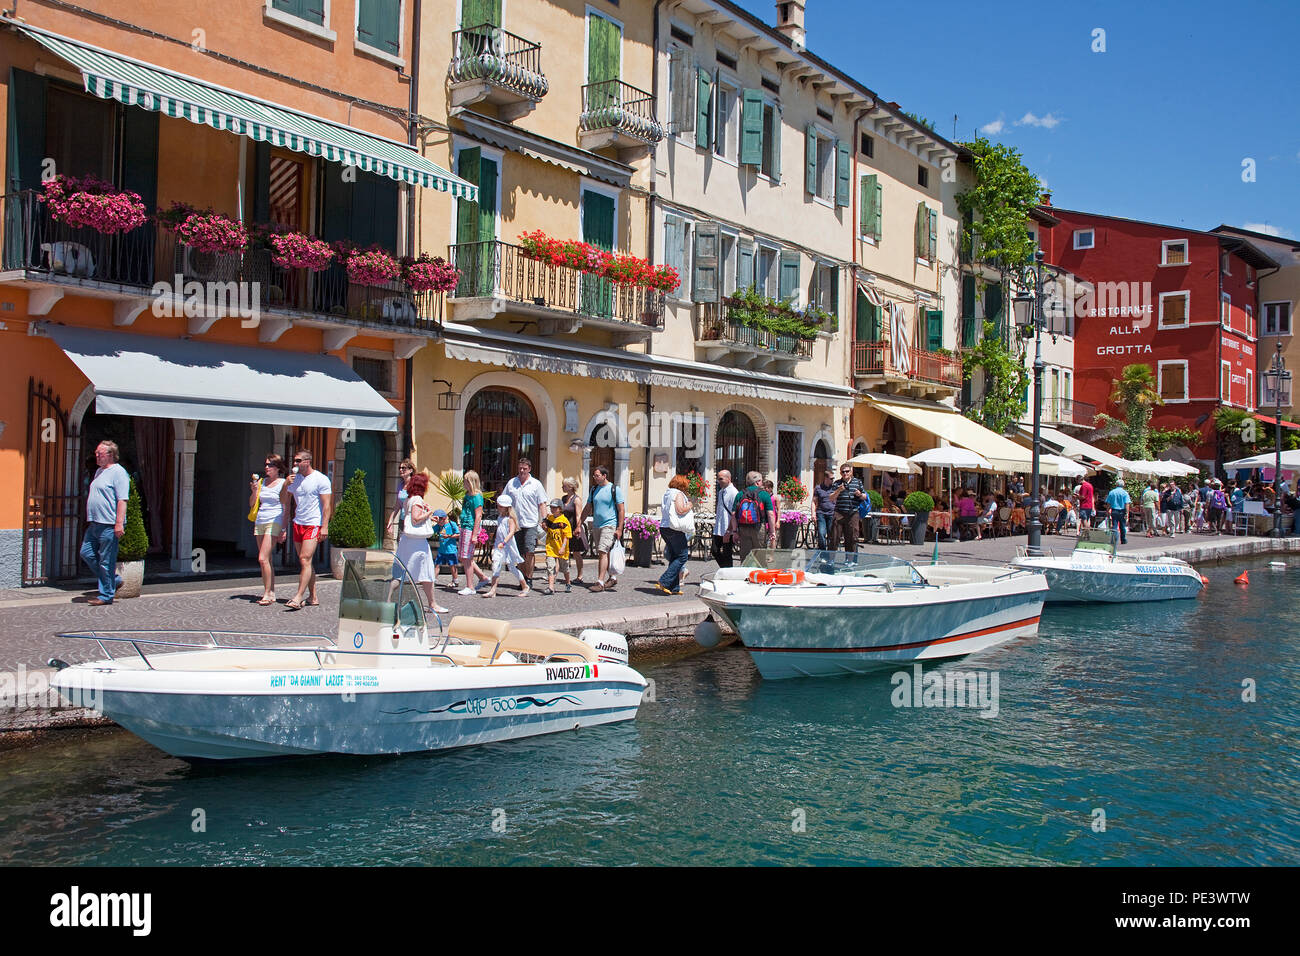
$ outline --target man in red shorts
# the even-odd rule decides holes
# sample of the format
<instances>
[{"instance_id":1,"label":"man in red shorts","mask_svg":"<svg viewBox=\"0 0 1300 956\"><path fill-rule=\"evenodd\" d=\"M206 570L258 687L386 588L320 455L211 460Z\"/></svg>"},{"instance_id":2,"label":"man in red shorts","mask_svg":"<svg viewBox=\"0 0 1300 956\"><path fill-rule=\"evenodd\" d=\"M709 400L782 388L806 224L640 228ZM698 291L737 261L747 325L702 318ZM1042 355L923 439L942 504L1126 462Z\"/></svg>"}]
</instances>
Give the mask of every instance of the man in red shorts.
<instances>
[{"instance_id":1,"label":"man in red shorts","mask_svg":"<svg viewBox=\"0 0 1300 956\"><path fill-rule=\"evenodd\" d=\"M311 454L307 451L300 451L293 457L294 475L281 492L286 515L289 511L288 501L291 496L294 503L292 523L292 532L300 563L300 578L296 595L286 606L291 610L299 610L306 604L317 605L316 578L313 566L313 558L320 540L327 536L329 520L332 512L332 484L322 472L313 469Z\"/></svg>"}]
</instances>

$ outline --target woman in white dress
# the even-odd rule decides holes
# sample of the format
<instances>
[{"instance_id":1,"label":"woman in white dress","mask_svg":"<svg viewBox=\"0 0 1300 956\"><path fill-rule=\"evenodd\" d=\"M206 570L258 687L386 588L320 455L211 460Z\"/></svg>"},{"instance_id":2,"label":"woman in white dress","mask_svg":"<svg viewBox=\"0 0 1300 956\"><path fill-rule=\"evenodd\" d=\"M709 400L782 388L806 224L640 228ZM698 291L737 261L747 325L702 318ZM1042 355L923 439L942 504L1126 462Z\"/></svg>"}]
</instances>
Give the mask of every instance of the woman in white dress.
<instances>
[{"instance_id":1,"label":"woman in white dress","mask_svg":"<svg viewBox=\"0 0 1300 956\"><path fill-rule=\"evenodd\" d=\"M256 511L253 516L255 540L258 544L258 555L264 589L263 597L257 602L260 606L269 606L275 603L276 597L272 556L275 545L284 542L287 533L280 494L285 482L284 476L285 468L283 459L277 453L266 456L263 479L254 476L250 484L251 492L249 506L251 512L255 507Z\"/></svg>"},{"instance_id":2,"label":"woman in white dress","mask_svg":"<svg viewBox=\"0 0 1300 956\"><path fill-rule=\"evenodd\" d=\"M404 507L403 530L396 554L410 579L425 592L428 610L437 613L448 613L447 609L437 605L433 595L433 585L435 574L434 561L429 542L434 533L434 524L431 519L431 509L426 505L423 496L428 491L428 478L422 474L416 474L409 479L406 486L407 498Z\"/></svg>"}]
</instances>

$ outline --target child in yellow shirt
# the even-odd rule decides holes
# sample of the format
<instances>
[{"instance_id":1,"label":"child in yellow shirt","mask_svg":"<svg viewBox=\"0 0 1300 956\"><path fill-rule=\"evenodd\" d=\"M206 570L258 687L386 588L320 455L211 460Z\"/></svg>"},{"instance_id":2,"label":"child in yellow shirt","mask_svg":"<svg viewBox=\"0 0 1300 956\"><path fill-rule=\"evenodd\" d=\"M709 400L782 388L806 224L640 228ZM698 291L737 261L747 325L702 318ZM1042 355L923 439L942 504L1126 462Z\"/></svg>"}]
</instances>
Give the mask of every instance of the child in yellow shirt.
<instances>
[{"instance_id":1,"label":"child in yellow shirt","mask_svg":"<svg viewBox=\"0 0 1300 956\"><path fill-rule=\"evenodd\" d=\"M558 499L553 499L549 505L549 514L544 520L546 539L546 562L548 582L545 594L553 595L557 568L564 576L566 594L571 591L569 564L569 543L572 536L572 530L569 522L562 512L562 502Z\"/></svg>"}]
</instances>

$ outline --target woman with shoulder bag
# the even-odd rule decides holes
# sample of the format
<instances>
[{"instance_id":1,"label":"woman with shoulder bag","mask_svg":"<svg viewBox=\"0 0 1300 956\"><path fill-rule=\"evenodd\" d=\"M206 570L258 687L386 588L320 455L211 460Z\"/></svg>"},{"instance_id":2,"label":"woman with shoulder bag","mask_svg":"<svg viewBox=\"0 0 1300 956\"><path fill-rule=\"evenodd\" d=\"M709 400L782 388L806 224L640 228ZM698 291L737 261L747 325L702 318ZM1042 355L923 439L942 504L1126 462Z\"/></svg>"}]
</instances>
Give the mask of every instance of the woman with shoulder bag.
<instances>
[{"instance_id":1,"label":"woman with shoulder bag","mask_svg":"<svg viewBox=\"0 0 1300 956\"><path fill-rule=\"evenodd\" d=\"M687 478L682 475L675 475L671 481L662 501L660 520L660 531L664 544L668 566L658 582L660 592L667 595L678 595L688 573L684 568L689 556L689 540L694 531L694 517L691 503L684 493L689 486Z\"/></svg>"},{"instance_id":2,"label":"woman with shoulder bag","mask_svg":"<svg viewBox=\"0 0 1300 956\"><path fill-rule=\"evenodd\" d=\"M254 521L254 535L258 545L258 555L264 589L264 593L258 604L265 607L274 604L276 599L272 557L274 546L285 541L286 535L286 526L280 494L285 484L284 474L286 470L283 459L278 454L271 454L266 457L264 468L265 479L254 476L250 484L251 490L249 520Z\"/></svg>"},{"instance_id":3,"label":"woman with shoulder bag","mask_svg":"<svg viewBox=\"0 0 1300 956\"><path fill-rule=\"evenodd\" d=\"M447 609L437 605L432 594L435 571L429 540L436 534L436 526L431 517L432 512L425 502L423 496L428 491L428 478L422 474L416 474L409 479L406 486L408 496L403 509L404 514L401 537L397 551L397 557L404 567L410 580L422 588L426 597L426 610L438 613L448 613Z\"/></svg>"}]
</instances>

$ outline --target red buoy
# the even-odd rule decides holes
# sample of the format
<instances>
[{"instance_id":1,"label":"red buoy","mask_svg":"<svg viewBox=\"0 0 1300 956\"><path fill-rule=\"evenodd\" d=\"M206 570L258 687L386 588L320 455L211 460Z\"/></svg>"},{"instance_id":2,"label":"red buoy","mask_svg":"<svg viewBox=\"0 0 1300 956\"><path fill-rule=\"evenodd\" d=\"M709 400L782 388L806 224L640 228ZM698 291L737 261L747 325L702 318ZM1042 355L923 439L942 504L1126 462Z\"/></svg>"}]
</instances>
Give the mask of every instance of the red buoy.
<instances>
[{"instance_id":1,"label":"red buoy","mask_svg":"<svg viewBox=\"0 0 1300 956\"><path fill-rule=\"evenodd\" d=\"M1201 575L1200 577L1204 588L1208 589L1210 582L1207 576Z\"/></svg>"},{"instance_id":2,"label":"red buoy","mask_svg":"<svg viewBox=\"0 0 1300 956\"><path fill-rule=\"evenodd\" d=\"M1241 585L1249 585L1248 571L1243 571L1241 575L1236 578L1234 583Z\"/></svg>"}]
</instances>

